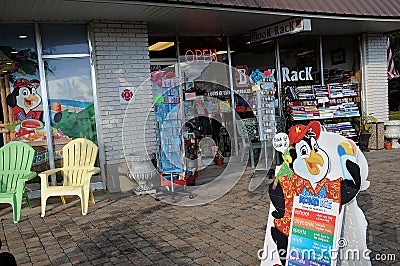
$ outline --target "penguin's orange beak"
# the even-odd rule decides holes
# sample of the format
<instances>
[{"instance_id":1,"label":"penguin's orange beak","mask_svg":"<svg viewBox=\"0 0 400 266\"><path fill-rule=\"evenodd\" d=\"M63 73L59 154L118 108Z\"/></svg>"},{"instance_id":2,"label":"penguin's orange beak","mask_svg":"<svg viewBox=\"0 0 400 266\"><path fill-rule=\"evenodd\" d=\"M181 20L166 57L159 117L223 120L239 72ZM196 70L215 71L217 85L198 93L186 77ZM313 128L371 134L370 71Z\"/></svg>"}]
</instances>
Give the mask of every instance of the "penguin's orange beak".
<instances>
[{"instance_id":1,"label":"penguin's orange beak","mask_svg":"<svg viewBox=\"0 0 400 266\"><path fill-rule=\"evenodd\" d=\"M311 151L309 158L305 158L306 164L309 171L312 175L316 175L319 174L320 170L318 166L319 165L322 167L324 165L324 161L321 155L317 154L315 151Z\"/></svg>"},{"instance_id":2,"label":"penguin's orange beak","mask_svg":"<svg viewBox=\"0 0 400 266\"><path fill-rule=\"evenodd\" d=\"M31 108L33 104L32 102L38 102L39 100L40 99L36 96L31 94L26 98L24 98L24 103L26 107Z\"/></svg>"}]
</instances>

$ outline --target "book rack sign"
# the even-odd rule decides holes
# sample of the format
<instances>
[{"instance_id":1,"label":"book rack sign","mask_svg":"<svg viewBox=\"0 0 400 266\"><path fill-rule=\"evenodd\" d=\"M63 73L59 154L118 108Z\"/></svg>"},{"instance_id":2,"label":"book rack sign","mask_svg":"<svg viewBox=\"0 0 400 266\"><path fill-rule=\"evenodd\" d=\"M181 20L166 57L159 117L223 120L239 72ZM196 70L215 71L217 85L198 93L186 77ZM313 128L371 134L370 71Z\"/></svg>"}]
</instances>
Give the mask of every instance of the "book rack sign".
<instances>
[{"instance_id":1,"label":"book rack sign","mask_svg":"<svg viewBox=\"0 0 400 266\"><path fill-rule=\"evenodd\" d=\"M291 266L306 265L331 266L336 265L336 256L338 248L338 240L340 235L343 216L340 214L340 204L330 199L304 195L295 196L292 215L291 230L289 236L289 244L287 265Z\"/></svg>"}]
</instances>

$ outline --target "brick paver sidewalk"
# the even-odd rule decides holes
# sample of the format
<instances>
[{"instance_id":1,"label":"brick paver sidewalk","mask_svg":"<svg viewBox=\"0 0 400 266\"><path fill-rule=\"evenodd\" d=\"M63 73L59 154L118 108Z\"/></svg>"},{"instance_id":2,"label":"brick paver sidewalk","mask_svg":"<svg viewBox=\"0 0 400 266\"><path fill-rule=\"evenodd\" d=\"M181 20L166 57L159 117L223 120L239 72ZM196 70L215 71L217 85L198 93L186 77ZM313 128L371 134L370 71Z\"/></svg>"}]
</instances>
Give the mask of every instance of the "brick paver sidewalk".
<instances>
[{"instance_id":1,"label":"brick paver sidewalk","mask_svg":"<svg viewBox=\"0 0 400 266\"><path fill-rule=\"evenodd\" d=\"M248 170L236 186L227 194L215 201L202 206L190 207L175 206L159 201L148 195L139 197L126 193L109 194L105 193L96 193L96 205L90 204L88 216L81 216L80 202L76 200L63 206L57 198L50 204L44 218L40 218L40 202L34 199L32 211L23 205L21 222L13 225L11 208L1 204L0 215L1 223L0 238L3 242L2 252L8 251L14 254L19 265L155 265L258 265L257 252L263 245L269 202L268 193L264 191L269 180L253 193L247 190L252 171ZM358 196L358 203L363 210L369 223L367 235L369 248L373 251L372 256L376 254L395 254L398 261L380 262L374 261L372 265L399 265L400 235L399 214L400 210L398 185L400 173L399 161L400 157L400 149L389 151L373 151L366 154L370 167L370 188Z\"/></svg>"}]
</instances>

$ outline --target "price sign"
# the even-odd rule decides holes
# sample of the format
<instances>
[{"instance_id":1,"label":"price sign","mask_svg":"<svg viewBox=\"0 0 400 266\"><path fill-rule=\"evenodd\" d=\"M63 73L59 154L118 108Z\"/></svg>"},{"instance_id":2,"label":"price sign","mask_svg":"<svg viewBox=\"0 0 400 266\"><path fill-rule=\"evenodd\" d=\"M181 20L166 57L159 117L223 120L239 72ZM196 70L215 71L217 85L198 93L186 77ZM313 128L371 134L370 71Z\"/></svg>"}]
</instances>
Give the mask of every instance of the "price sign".
<instances>
[{"instance_id":1,"label":"price sign","mask_svg":"<svg viewBox=\"0 0 400 266\"><path fill-rule=\"evenodd\" d=\"M338 249L337 241L341 230L342 215L339 214L339 203L335 202L331 199L321 198L305 195L295 196L292 217L291 231L289 236L288 265L307 265L334 266L337 262L333 252Z\"/></svg>"}]
</instances>

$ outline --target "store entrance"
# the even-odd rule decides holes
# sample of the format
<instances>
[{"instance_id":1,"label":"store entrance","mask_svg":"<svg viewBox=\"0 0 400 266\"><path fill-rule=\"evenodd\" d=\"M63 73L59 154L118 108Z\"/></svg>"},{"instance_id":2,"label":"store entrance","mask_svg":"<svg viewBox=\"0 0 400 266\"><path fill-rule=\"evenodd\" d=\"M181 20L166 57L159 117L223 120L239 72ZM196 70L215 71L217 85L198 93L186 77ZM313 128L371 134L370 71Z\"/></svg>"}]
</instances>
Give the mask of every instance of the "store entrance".
<instances>
[{"instance_id":1,"label":"store entrance","mask_svg":"<svg viewBox=\"0 0 400 266\"><path fill-rule=\"evenodd\" d=\"M185 151L187 163L185 164L188 166L196 165L199 172L195 182L196 186L210 182L219 176L223 172L232 153L232 117L230 95L230 89L220 85L209 82L194 80L195 81L185 82L182 87L183 93L183 115L185 123L183 129L183 136L194 135L196 145L192 145L186 146Z\"/></svg>"},{"instance_id":2,"label":"store entrance","mask_svg":"<svg viewBox=\"0 0 400 266\"><path fill-rule=\"evenodd\" d=\"M215 144L224 157L230 157L232 153L231 137L229 134L232 130L231 92L229 88L210 82L199 81L195 81L184 87L184 111L186 123L194 132L200 138L208 137L213 140Z\"/></svg>"},{"instance_id":3,"label":"store entrance","mask_svg":"<svg viewBox=\"0 0 400 266\"><path fill-rule=\"evenodd\" d=\"M210 117L203 116L199 117L193 118L186 122L183 128L185 139L192 139L195 141L190 142L190 140L185 144L185 159L187 168L197 167L196 168L198 172L198 176L194 182L190 185L200 185L208 183L212 181L220 175L225 169L227 165L226 163L229 159L230 151L231 153L230 144L230 140L225 127L217 120ZM217 154L222 157L220 165L217 162ZM187 138L185 137L192 134L193 138Z\"/></svg>"}]
</instances>

